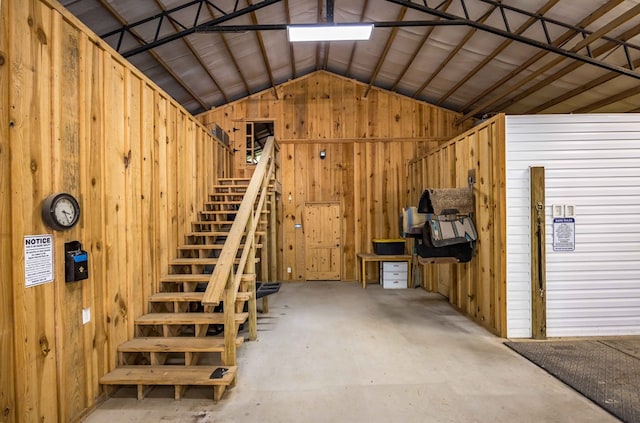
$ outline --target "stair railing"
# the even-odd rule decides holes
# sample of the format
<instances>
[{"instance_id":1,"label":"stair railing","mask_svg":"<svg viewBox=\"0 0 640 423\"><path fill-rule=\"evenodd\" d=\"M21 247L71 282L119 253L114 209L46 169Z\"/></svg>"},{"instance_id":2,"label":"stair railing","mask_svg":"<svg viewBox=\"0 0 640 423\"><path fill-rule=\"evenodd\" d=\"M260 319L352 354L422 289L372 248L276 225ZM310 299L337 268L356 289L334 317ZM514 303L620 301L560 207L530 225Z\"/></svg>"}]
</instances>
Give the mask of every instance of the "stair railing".
<instances>
[{"instance_id":1,"label":"stair railing","mask_svg":"<svg viewBox=\"0 0 640 423\"><path fill-rule=\"evenodd\" d=\"M228 235L210 279L202 301L206 311L210 311L223 300L224 304L224 325L225 351L223 355L223 361L225 365L236 365L236 360L236 297L244 274L252 277L251 287L253 296L249 303L249 339L256 339L255 261L256 257L256 232L268 194L268 188L276 169L276 143L274 137L269 137L266 142L260 159L253 174ZM239 263L234 270L234 261L237 256L244 235L245 240ZM272 204L272 212L276 208Z\"/></svg>"}]
</instances>

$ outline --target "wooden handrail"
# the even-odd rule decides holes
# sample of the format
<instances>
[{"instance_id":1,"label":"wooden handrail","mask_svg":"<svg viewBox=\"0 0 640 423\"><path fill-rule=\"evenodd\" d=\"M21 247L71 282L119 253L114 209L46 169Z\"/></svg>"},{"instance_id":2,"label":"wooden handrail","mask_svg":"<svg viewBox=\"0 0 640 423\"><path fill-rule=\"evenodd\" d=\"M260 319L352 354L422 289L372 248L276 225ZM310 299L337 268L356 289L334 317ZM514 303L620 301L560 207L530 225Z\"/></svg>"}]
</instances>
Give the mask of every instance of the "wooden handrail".
<instances>
[{"instance_id":1,"label":"wooden handrail","mask_svg":"<svg viewBox=\"0 0 640 423\"><path fill-rule=\"evenodd\" d=\"M210 279L202 301L203 306L215 306L221 302L226 287L233 295L226 299L234 301L243 272L248 259L250 249L255 251L254 245L256 228L265 198L269 180L274 170L275 154L275 140L272 136L267 139L261 157L246 191L219 257ZM246 238L240 263L237 269L237 276L233 272L233 264L238 252L244 234ZM258 201L257 207L253 207Z\"/></svg>"}]
</instances>

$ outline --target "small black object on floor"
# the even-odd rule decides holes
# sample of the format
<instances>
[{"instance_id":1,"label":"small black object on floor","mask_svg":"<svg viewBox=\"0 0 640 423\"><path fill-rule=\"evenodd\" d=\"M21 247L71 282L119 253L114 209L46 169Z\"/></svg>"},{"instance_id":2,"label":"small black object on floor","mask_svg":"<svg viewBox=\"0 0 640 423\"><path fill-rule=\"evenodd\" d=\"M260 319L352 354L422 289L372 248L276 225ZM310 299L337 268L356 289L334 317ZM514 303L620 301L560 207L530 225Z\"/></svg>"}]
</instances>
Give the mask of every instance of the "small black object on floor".
<instances>
[{"instance_id":1,"label":"small black object on floor","mask_svg":"<svg viewBox=\"0 0 640 423\"><path fill-rule=\"evenodd\" d=\"M277 293L280 289L281 283L277 282L256 282L256 300L269 295ZM213 324L209 326L207 333L208 336L215 336L220 334L224 332L224 325ZM214 309L215 312L223 312L224 308L224 304L222 303L217 306ZM244 303L243 312L248 312L248 304ZM242 324L239 329L241 330L244 328L244 324Z\"/></svg>"},{"instance_id":2,"label":"small black object on floor","mask_svg":"<svg viewBox=\"0 0 640 423\"><path fill-rule=\"evenodd\" d=\"M623 421L629 423L640 422L640 338L634 337L610 340L548 341L524 342L504 342L507 346L579 392L604 409Z\"/></svg>"},{"instance_id":3,"label":"small black object on floor","mask_svg":"<svg viewBox=\"0 0 640 423\"><path fill-rule=\"evenodd\" d=\"M268 282L264 283L260 282L256 282L256 300L261 298L278 292L280 289L281 284L278 282Z\"/></svg>"}]
</instances>

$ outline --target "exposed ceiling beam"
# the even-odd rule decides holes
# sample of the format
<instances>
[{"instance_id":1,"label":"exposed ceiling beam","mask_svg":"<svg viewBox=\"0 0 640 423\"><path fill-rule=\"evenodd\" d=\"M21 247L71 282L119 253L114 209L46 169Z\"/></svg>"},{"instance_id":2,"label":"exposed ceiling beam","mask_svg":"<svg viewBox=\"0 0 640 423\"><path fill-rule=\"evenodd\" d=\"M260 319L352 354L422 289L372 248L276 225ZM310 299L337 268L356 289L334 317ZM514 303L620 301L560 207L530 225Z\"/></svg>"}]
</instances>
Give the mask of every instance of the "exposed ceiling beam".
<instances>
[{"instance_id":1,"label":"exposed ceiling beam","mask_svg":"<svg viewBox=\"0 0 640 423\"><path fill-rule=\"evenodd\" d=\"M587 113L592 112L606 106L626 99L633 96L640 94L640 85L632 89L626 90L616 95L602 99L598 101L585 106L579 108L572 111L572 113Z\"/></svg>"},{"instance_id":2,"label":"exposed ceiling beam","mask_svg":"<svg viewBox=\"0 0 640 423\"><path fill-rule=\"evenodd\" d=\"M235 68L237 74L240 78L247 93L251 95L252 91L238 63L228 42L224 33L220 33L221 40L230 59ZM217 18L215 12L209 4L207 4L207 8L210 15L213 19Z\"/></svg>"},{"instance_id":3,"label":"exposed ceiling beam","mask_svg":"<svg viewBox=\"0 0 640 423\"><path fill-rule=\"evenodd\" d=\"M353 42L350 56L347 67L345 73L345 74L348 78L350 75L352 65L354 60L357 44L356 42ZM364 0L364 2L359 21L362 22L366 13L369 2L369 0Z\"/></svg>"},{"instance_id":4,"label":"exposed ceiling beam","mask_svg":"<svg viewBox=\"0 0 640 423\"><path fill-rule=\"evenodd\" d=\"M394 92L400 82L404 77L406 73L411 66L429 38L435 28L434 26L429 27L423 36L417 47L403 69L399 74L398 77L390 89ZM446 0L437 7L438 8L442 7L442 11L446 11L452 2L452 0ZM436 16L436 20L440 21L440 18Z\"/></svg>"},{"instance_id":5,"label":"exposed ceiling beam","mask_svg":"<svg viewBox=\"0 0 640 423\"><path fill-rule=\"evenodd\" d=\"M534 114L539 113L565 101L578 95L602 85L607 82L620 76L620 75L614 72L609 72L600 77L565 93L561 95L556 96L548 101L533 108L525 112L525 114ZM634 66L640 66L640 59L634 60Z\"/></svg>"},{"instance_id":6,"label":"exposed ceiling beam","mask_svg":"<svg viewBox=\"0 0 640 423\"><path fill-rule=\"evenodd\" d=\"M478 28L471 28L458 44L440 64L438 67L413 94L414 98L418 97L426 88L450 62L466 44L473 35L477 32ZM496 9L496 6L494 5L478 19L478 22L483 23L491 16Z\"/></svg>"},{"instance_id":7,"label":"exposed ceiling beam","mask_svg":"<svg viewBox=\"0 0 640 423\"><path fill-rule=\"evenodd\" d=\"M296 64L294 48L293 43L289 43L289 49L290 59L291 71L292 79L295 79L297 76ZM289 0L284 0L284 4L286 17L286 23L289 24L291 23L291 17L290 13Z\"/></svg>"},{"instance_id":8,"label":"exposed ceiling beam","mask_svg":"<svg viewBox=\"0 0 640 423\"><path fill-rule=\"evenodd\" d=\"M621 75L615 72L608 72L602 76L564 94L557 96L545 103L536 107L531 113L537 113L564 101L581 93L586 90L591 89L608 81L621 76ZM500 105L501 108L512 104L525 98L542 89L553 82L584 65L582 62L573 62L519 94ZM635 26L624 33L623 37L627 39L634 37L640 33L640 26ZM605 44L594 49L593 51L595 56L602 54L610 50L610 46ZM634 68L640 66L640 58L631 63Z\"/></svg>"},{"instance_id":9,"label":"exposed ceiling beam","mask_svg":"<svg viewBox=\"0 0 640 423\"><path fill-rule=\"evenodd\" d=\"M317 11L316 22L321 23L319 22L323 22L323 13L322 13L324 1L322 0L317 0ZM316 65L315 67L318 71L321 67L321 51L322 43L316 43Z\"/></svg>"},{"instance_id":10,"label":"exposed ceiling beam","mask_svg":"<svg viewBox=\"0 0 640 423\"><path fill-rule=\"evenodd\" d=\"M206 66L201 57L194 48L193 44L189 41L187 37L182 38L182 39L187 47L203 69L206 72L217 89L221 94L225 102L229 102L229 98L207 66ZM167 11L165 7L161 0L155 0L156 5L163 11ZM172 19L171 24L177 32L179 30L179 26Z\"/></svg>"},{"instance_id":11,"label":"exposed ceiling beam","mask_svg":"<svg viewBox=\"0 0 640 423\"><path fill-rule=\"evenodd\" d=\"M262 35L261 31L256 31L255 33L258 41L263 60L271 85L273 89L276 100L278 99L278 94L272 70ZM253 25L258 25L258 20L255 12L251 11L250 15ZM250 7L251 5L251 0L247 0Z\"/></svg>"},{"instance_id":12,"label":"exposed ceiling beam","mask_svg":"<svg viewBox=\"0 0 640 423\"><path fill-rule=\"evenodd\" d=\"M564 57L557 57L550 62L532 72L520 81L501 94L497 97L493 97L477 106L470 111L466 112L460 120L463 121L473 116L479 112L485 110L493 110L494 105L503 98L533 80L540 75L556 66L564 60ZM616 28L623 23L640 13L640 3L633 8L624 13L600 28L595 32L591 34L576 44L572 49L576 51L583 48L593 42L601 38L601 35L606 33ZM607 42L607 51L616 48L616 44L612 42Z\"/></svg>"},{"instance_id":13,"label":"exposed ceiling beam","mask_svg":"<svg viewBox=\"0 0 640 423\"><path fill-rule=\"evenodd\" d=\"M482 99L487 97L492 93L498 90L519 74L528 68L547 54L545 51L540 51L519 66L494 84L484 90L471 100L466 103L462 108L462 110L467 110L476 103ZM617 0L615 1L610 1L583 19L578 25L586 27L613 9L621 0ZM560 45L566 42L576 35L575 31L568 30L555 40L553 44Z\"/></svg>"},{"instance_id":14,"label":"exposed ceiling beam","mask_svg":"<svg viewBox=\"0 0 640 423\"><path fill-rule=\"evenodd\" d=\"M382 53L379 58L377 62L376 66L370 78L369 77L369 82L364 94L366 98L377 77L389 51L394 41L398 31L399 27L394 27L391 32L390 36L388 38ZM407 9L406 7L402 7L395 21L402 21L406 13Z\"/></svg>"},{"instance_id":15,"label":"exposed ceiling beam","mask_svg":"<svg viewBox=\"0 0 640 423\"><path fill-rule=\"evenodd\" d=\"M149 53L164 70L199 104L205 110L209 110L210 105L203 101L186 83L177 73L173 71L169 65L154 51L149 51ZM98 0L101 6L115 19L122 25L126 25L126 20L108 3L104 0ZM131 30L131 32L138 40L139 36L135 31Z\"/></svg>"},{"instance_id":16,"label":"exposed ceiling beam","mask_svg":"<svg viewBox=\"0 0 640 423\"><path fill-rule=\"evenodd\" d=\"M100 36L105 40L114 36L118 36L118 42L116 48L124 57L129 57L192 34L198 32L205 30L209 27L220 25L231 20L255 11L267 6L277 3L283 0L262 0L255 4L239 9L238 8L238 1L234 1L234 8L230 11L222 9L223 5L217 5L210 0L195 0L183 5L170 9L166 11L130 24L122 24L122 27ZM175 19L171 16L188 8L193 8L195 13L193 17L193 23L190 27L180 24L186 29L161 37L160 34L160 29L165 19ZM154 35L150 41L142 42L142 38L133 30L140 25L149 25L151 22L157 26ZM222 16L203 23L197 23L200 17L201 9L205 5L212 5ZM126 34L132 35L144 44L139 47L123 52L121 51L121 42ZM104 4L104 0L99 1Z\"/></svg>"},{"instance_id":17,"label":"exposed ceiling beam","mask_svg":"<svg viewBox=\"0 0 640 423\"><path fill-rule=\"evenodd\" d=\"M483 68L509 46L514 41L510 39L506 39L490 54L486 56L483 60L470 71L442 96L436 101L436 105L441 105L454 93L462 86L465 84ZM530 17L514 32L517 34L521 34L535 23L538 21L534 18ZM542 15L549 11L553 7L561 0L549 0L542 8L538 9L537 14Z\"/></svg>"},{"instance_id":18,"label":"exposed ceiling beam","mask_svg":"<svg viewBox=\"0 0 640 423\"><path fill-rule=\"evenodd\" d=\"M509 26L504 15L506 30L488 25L466 17L461 17L426 6L426 4L416 3L410 0L385 0L388 2L405 6L435 16L448 20L464 20L466 24L486 32L506 38L511 38L522 43L563 56L589 63L596 66L621 73L640 80L640 74L624 67L591 57L589 49L586 49L587 53L583 54L574 49L568 50L558 46L547 37L547 41L540 41L517 34L509 30ZM578 26L571 25L541 16L536 16L529 12L499 3L493 0L476 0L491 4L498 4L498 7L507 9L511 12L537 18L548 36L547 28L551 25L567 28L583 35L592 42L598 39L602 39L613 42L622 48L640 51L640 46L633 45L626 42L605 36L606 32L597 31L592 33ZM585 47L590 43L586 43L581 46ZM636 5L631 11L640 6ZM460 0L464 5L464 0Z\"/></svg>"}]
</instances>

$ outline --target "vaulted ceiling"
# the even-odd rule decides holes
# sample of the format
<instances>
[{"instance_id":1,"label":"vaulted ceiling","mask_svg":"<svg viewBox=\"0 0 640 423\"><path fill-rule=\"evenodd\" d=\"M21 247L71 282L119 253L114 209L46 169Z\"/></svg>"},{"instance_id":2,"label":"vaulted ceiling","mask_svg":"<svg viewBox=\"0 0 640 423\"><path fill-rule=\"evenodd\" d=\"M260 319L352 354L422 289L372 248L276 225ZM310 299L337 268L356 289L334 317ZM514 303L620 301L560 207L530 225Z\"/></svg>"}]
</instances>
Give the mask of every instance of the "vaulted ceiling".
<instances>
[{"instance_id":1,"label":"vaulted ceiling","mask_svg":"<svg viewBox=\"0 0 640 423\"><path fill-rule=\"evenodd\" d=\"M461 112L465 119L498 112L516 114L543 113L640 112L640 0L229 0L62 0L62 4L191 112L195 114L321 69ZM321 23L348 23L365 22L375 24L370 41L289 43L287 39L286 24Z\"/></svg>"}]
</instances>

